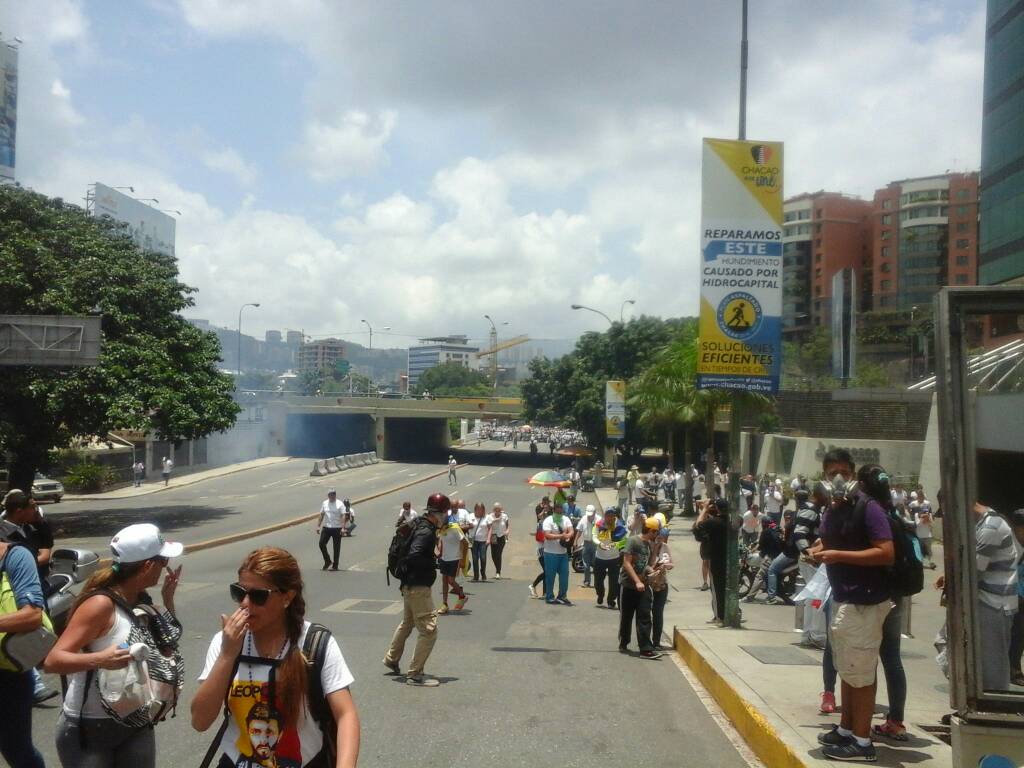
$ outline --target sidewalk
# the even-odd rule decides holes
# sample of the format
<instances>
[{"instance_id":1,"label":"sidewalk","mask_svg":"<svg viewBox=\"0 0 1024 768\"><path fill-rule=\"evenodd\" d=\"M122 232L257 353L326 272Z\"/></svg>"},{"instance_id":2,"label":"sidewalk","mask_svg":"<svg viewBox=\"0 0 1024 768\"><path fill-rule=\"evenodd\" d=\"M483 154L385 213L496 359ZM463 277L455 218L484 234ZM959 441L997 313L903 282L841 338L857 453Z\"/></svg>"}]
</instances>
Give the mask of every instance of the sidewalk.
<instances>
[{"instance_id":1,"label":"sidewalk","mask_svg":"<svg viewBox=\"0 0 1024 768\"><path fill-rule=\"evenodd\" d=\"M175 489L242 471L290 461L292 457L282 456L263 458L186 474L172 474L167 486L165 486L162 479L147 479L140 487L130 486L106 492L87 494L65 494L64 500L71 501L127 499Z\"/></svg>"},{"instance_id":2,"label":"sidewalk","mask_svg":"<svg viewBox=\"0 0 1024 768\"><path fill-rule=\"evenodd\" d=\"M794 631L795 608L741 603L745 622L741 630L719 628L707 623L711 616L710 593L700 591L699 546L690 534L691 518L674 518L670 543L675 563L671 576L671 592L665 615L665 627L676 627L672 644L761 760L770 768L842 765L822 758L816 736L839 721L839 715L825 716L818 713L819 695L822 689L821 651L799 647L800 634ZM927 765L942 768L953 765L950 747L937 738L940 717L949 712L948 684L934 660L932 640L945 617L945 610L938 606L938 595L930 588L931 572L926 571L926 589L913 598L911 637L904 637L900 650L907 677L908 695L905 721L911 740L899 743L876 739L879 766ZM879 685L876 701L876 722L882 722L887 701L884 677L878 666ZM598 490L602 505L615 504L614 491Z\"/></svg>"}]
</instances>

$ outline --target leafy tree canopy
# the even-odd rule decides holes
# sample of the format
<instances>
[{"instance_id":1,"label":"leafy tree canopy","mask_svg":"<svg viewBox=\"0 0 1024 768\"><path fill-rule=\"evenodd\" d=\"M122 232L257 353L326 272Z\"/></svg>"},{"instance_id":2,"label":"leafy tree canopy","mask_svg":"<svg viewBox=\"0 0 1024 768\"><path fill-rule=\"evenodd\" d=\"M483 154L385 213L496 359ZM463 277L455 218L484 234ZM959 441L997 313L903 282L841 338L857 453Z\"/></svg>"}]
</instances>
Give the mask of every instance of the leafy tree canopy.
<instances>
[{"instance_id":1,"label":"leafy tree canopy","mask_svg":"<svg viewBox=\"0 0 1024 768\"><path fill-rule=\"evenodd\" d=\"M483 373L468 368L456 362L449 362L426 370L421 375L415 388L416 395L428 392L437 397L484 397L493 395L493 389Z\"/></svg>"},{"instance_id":2,"label":"leafy tree canopy","mask_svg":"<svg viewBox=\"0 0 1024 768\"><path fill-rule=\"evenodd\" d=\"M82 208L12 186L0 186L0 303L9 313L84 315L96 311L102 312L103 343L99 366L78 368L0 367L0 447L9 455L12 485L30 483L35 470L45 463L48 448L66 445L73 435L101 435L115 429L152 430L163 440L194 439L231 426L239 410L232 397L233 379L217 371L221 352L215 335L195 328L178 314L192 303L193 289L180 282L175 258L138 249L119 222L91 217Z\"/></svg>"}]
</instances>

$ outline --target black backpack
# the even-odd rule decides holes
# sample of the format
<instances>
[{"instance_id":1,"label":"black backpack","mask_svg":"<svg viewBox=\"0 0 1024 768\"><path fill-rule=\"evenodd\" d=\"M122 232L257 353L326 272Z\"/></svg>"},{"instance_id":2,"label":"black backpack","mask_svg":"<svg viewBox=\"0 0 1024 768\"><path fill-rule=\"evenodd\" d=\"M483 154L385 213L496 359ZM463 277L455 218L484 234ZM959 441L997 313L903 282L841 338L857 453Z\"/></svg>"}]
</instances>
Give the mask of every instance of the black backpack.
<instances>
[{"instance_id":1,"label":"black backpack","mask_svg":"<svg viewBox=\"0 0 1024 768\"><path fill-rule=\"evenodd\" d=\"M406 560L411 544L415 522L401 521L396 525L396 529L388 548L387 559L386 579L388 586L392 576L402 582L407 573L407 565Z\"/></svg>"},{"instance_id":2,"label":"black backpack","mask_svg":"<svg viewBox=\"0 0 1024 768\"><path fill-rule=\"evenodd\" d=\"M335 766L337 749L336 739L337 731L337 722L323 692L321 676L325 661L328 643L331 638L331 631L318 623L311 623L303 645L302 652L307 664L308 680L307 686L308 693L307 698L310 714L320 729L323 737L323 746L318 758L322 758L324 766ZM311 764L319 765L316 757Z\"/></svg>"},{"instance_id":3,"label":"black backpack","mask_svg":"<svg viewBox=\"0 0 1024 768\"><path fill-rule=\"evenodd\" d=\"M888 569L888 583L892 597L907 597L921 592L924 585L924 572L922 555L915 532L901 519L891 504L885 504L880 502L885 510L891 531L894 549L894 562ZM858 500L853 513L854 525L863 526L866 506L871 497L863 493Z\"/></svg>"}]
</instances>

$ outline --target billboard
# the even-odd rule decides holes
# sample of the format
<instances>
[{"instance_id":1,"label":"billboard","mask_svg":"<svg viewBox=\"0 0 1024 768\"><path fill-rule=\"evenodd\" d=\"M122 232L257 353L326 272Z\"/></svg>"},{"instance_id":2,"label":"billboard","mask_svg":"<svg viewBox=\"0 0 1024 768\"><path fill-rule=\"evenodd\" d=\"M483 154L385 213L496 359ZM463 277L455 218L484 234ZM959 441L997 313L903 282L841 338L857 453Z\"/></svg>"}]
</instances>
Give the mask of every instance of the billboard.
<instances>
[{"instance_id":1,"label":"billboard","mask_svg":"<svg viewBox=\"0 0 1024 768\"><path fill-rule=\"evenodd\" d=\"M93 216L108 216L117 221L127 224L131 237L141 249L175 256L175 237L176 221L173 217L104 184L95 183L91 199Z\"/></svg>"},{"instance_id":2,"label":"billboard","mask_svg":"<svg viewBox=\"0 0 1024 768\"><path fill-rule=\"evenodd\" d=\"M770 394L778 391L781 368L783 173L783 145L779 142L704 139L702 161L702 247L697 388L705 389L734 389Z\"/></svg>"},{"instance_id":3,"label":"billboard","mask_svg":"<svg viewBox=\"0 0 1024 768\"><path fill-rule=\"evenodd\" d=\"M608 380L606 384L606 438L610 441L617 441L624 438L626 424L625 401L625 382L620 380Z\"/></svg>"},{"instance_id":4,"label":"billboard","mask_svg":"<svg viewBox=\"0 0 1024 768\"><path fill-rule=\"evenodd\" d=\"M18 53L17 48L0 40L0 180L13 180L15 171L18 69Z\"/></svg>"}]
</instances>

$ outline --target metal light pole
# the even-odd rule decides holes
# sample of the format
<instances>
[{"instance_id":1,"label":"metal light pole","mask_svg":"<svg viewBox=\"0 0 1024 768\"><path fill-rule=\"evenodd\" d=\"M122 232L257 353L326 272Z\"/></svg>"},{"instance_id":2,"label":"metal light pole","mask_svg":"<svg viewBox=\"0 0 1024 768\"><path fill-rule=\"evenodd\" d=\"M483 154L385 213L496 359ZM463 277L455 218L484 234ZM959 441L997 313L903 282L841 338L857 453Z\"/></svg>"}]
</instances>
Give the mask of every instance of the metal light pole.
<instances>
[{"instance_id":1,"label":"metal light pole","mask_svg":"<svg viewBox=\"0 0 1024 768\"><path fill-rule=\"evenodd\" d=\"M609 327L613 325L613 322L609 316L599 310L587 306L576 304L572 304L570 309L577 310L586 310L600 315L609 323Z\"/></svg>"},{"instance_id":2,"label":"metal light pole","mask_svg":"<svg viewBox=\"0 0 1024 768\"><path fill-rule=\"evenodd\" d=\"M632 299L628 299L623 301L620 309L620 323L624 325L624 309L627 304L631 305L635 305L636 300Z\"/></svg>"},{"instance_id":3,"label":"metal light pole","mask_svg":"<svg viewBox=\"0 0 1024 768\"><path fill-rule=\"evenodd\" d=\"M239 380L241 373L241 328L242 312L245 308L250 306L256 308L260 307L260 303L247 303L240 306L238 317L238 334L237 357L237 373Z\"/></svg>"},{"instance_id":4,"label":"metal light pole","mask_svg":"<svg viewBox=\"0 0 1024 768\"><path fill-rule=\"evenodd\" d=\"M912 306L910 312L910 323L908 329L909 354L908 359L908 382L913 382L914 378L914 366L915 340L914 317L918 307Z\"/></svg>"},{"instance_id":5,"label":"metal light pole","mask_svg":"<svg viewBox=\"0 0 1024 768\"><path fill-rule=\"evenodd\" d=\"M729 442L729 466L726 496L729 506L726 555L726 581L723 625L739 629L741 625L741 612L739 608L738 586L739 582L739 524L741 496L739 483L741 471L741 420L740 415L741 395L734 391L731 395ZM746 102L748 59L748 0L742 0L741 22L740 83L738 137L741 141L746 139ZM709 472L706 465L705 473Z\"/></svg>"}]
</instances>

